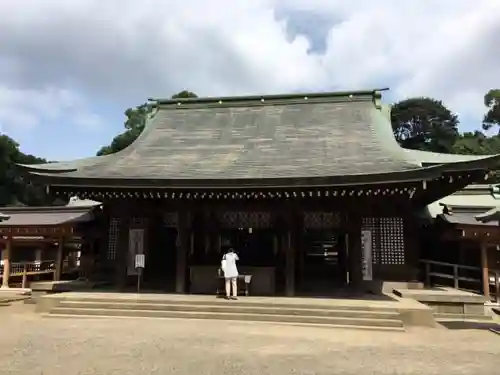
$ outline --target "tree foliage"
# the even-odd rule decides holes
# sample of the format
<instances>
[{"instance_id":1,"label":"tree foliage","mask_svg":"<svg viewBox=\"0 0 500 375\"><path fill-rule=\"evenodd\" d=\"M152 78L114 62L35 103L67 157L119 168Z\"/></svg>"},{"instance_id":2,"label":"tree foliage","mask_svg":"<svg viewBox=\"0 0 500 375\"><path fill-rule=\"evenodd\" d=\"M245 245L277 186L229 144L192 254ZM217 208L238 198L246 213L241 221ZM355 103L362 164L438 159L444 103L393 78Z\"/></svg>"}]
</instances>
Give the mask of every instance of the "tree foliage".
<instances>
[{"instance_id":1,"label":"tree foliage","mask_svg":"<svg viewBox=\"0 0 500 375\"><path fill-rule=\"evenodd\" d=\"M483 129L487 130L491 128L491 127L495 125L500 126L500 89L491 89L485 94L484 99L484 103L487 108L487 111L484 117L483 122Z\"/></svg>"},{"instance_id":2,"label":"tree foliage","mask_svg":"<svg viewBox=\"0 0 500 375\"><path fill-rule=\"evenodd\" d=\"M455 142L459 136L458 127L459 121L457 116L444 106L442 102L431 98L424 97L407 99L397 103L392 107L391 116L392 127L397 141L405 148L437 152L451 153Z\"/></svg>"},{"instance_id":3,"label":"tree foliage","mask_svg":"<svg viewBox=\"0 0 500 375\"><path fill-rule=\"evenodd\" d=\"M48 162L44 159L22 153L19 149L19 145L12 139L6 135L0 135L0 206L24 204L27 205L44 205L49 203L49 199L42 187L35 186L23 179L14 163L27 164L33 164L44 163Z\"/></svg>"},{"instance_id":4,"label":"tree foliage","mask_svg":"<svg viewBox=\"0 0 500 375\"><path fill-rule=\"evenodd\" d=\"M102 147L97 153L98 156L112 154L122 150L129 146L141 134L144 129L148 115L152 112L153 108L151 104L146 103L134 108L130 108L125 111L126 119L124 125L125 131L114 137L110 145Z\"/></svg>"},{"instance_id":5,"label":"tree foliage","mask_svg":"<svg viewBox=\"0 0 500 375\"><path fill-rule=\"evenodd\" d=\"M111 144L103 147L97 152L97 156L112 154L120 151L124 149L134 142L144 129L148 117L154 109L151 103L145 103L133 108L126 109L125 114L126 119L124 124L125 130L121 133L112 139ZM171 99L190 98L195 98L198 96L194 93L186 90L185 90L173 95Z\"/></svg>"},{"instance_id":6,"label":"tree foliage","mask_svg":"<svg viewBox=\"0 0 500 375\"><path fill-rule=\"evenodd\" d=\"M172 95L172 99L182 99L195 98L199 97L194 93L193 92L186 90L184 90L176 94Z\"/></svg>"},{"instance_id":7,"label":"tree foliage","mask_svg":"<svg viewBox=\"0 0 500 375\"><path fill-rule=\"evenodd\" d=\"M489 137L480 131L476 131L474 132L466 132L460 135L453 146L453 152L458 154L477 155L482 155L495 154L500 153L500 136L498 135L493 136Z\"/></svg>"}]
</instances>

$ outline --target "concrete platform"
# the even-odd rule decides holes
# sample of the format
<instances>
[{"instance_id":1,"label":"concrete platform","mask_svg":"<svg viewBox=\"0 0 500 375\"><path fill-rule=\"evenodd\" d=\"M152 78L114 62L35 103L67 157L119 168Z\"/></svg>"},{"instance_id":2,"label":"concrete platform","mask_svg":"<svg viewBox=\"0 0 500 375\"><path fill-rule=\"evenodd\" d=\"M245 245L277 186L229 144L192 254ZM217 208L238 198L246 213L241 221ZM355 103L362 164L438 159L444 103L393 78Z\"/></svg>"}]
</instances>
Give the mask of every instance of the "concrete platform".
<instances>
[{"instance_id":1,"label":"concrete platform","mask_svg":"<svg viewBox=\"0 0 500 375\"><path fill-rule=\"evenodd\" d=\"M23 301L31 298L31 289L15 288L0 288L0 307L10 306L12 302L19 301Z\"/></svg>"},{"instance_id":2,"label":"concrete platform","mask_svg":"<svg viewBox=\"0 0 500 375\"><path fill-rule=\"evenodd\" d=\"M433 302L456 303L467 303L484 304L487 300L484 296L477 294L452 288L444 287L438 287L440 288L424 289L394 289L394 293L400 297L414 299L423 302Z\"/></svg>"},{"instance_id":3,"label":"concrete platform","mask_svg":"<svg viewBox=\"0 0 500 375\"><path fill-rule=\"evenodd\" d=\"M484 296L477 294L452 288L444 287L437 287L430 289L395 289L394 294L402 298L409 299L413 299L426 305L433 308L435 316L438 321L443 320L465 320L478 321L480 320L487 321L491 320L491 316L485 307L487 300Z\"/></svg>"},{"instance_id":4,"label":"concrete platform","mask_svg":"<svg viewBox=\"0 0 500 375\"><path fill-rule=\"evenodd\" d=\"M31 289L27 288L12 288L8 287L10 288L0 288L0 298L6 298L20 296L30 296L32 292Z\"/></svg>"},{"instance_id":5,"label":"concrete platform","mask_svg":"<svg viewBox=\"0 0 500 375\"><path fill-rule=\"evenodd\" d=\"M85 280L63 280L61 281L39 281L30 283L30 287L32 291L37 292L67 292L81 290L89 290L100 286L106 284L102 282L97 282Z\"/></svg>"},{"instance_id":6,"label":"concrete platform","mask_svg":"<svg viewBox=\"0 0 500 375\"><path fill-rule=\"evenodd\" d=\"M236 302L205 295L110 293L69 292L42 296L37 303L37 311L52 316L150 317L169 318L237 320L252 321L269 321L279 323L322 324L334 327L364 327L398 329L409 326L436 327L432 309L414 300L396 297L385 300L374 300L370 295L365 298L348 299L334 298L241 297Z\"/></svg>"}]
</instances>

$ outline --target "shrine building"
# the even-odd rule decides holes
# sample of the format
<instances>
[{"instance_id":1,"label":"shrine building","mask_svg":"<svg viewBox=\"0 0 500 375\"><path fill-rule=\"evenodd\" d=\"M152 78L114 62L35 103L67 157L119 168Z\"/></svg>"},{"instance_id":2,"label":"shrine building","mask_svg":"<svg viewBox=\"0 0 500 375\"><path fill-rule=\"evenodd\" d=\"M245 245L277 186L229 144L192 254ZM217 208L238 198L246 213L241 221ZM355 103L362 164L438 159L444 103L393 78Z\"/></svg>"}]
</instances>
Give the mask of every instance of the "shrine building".
<instances>
[{"instance_id":1,"label":"shrine building","mask_svg":"<svg viewBox=\"0 0 500 375\"><path fill-rule=\"evenodd\" d=\"M340 289L357 291L375 288L383 282L409 282L418 279L419 245L419 227L415 213L433 202L473 183L484 181L491 170L499 168L500 155L488 156L451 155L402 149L395 140L390 122L390 107L381 104L381 90L350 92L161 100L153 100L154 109L141 135L126 149L111 155L92 157L66 162L20 166L31 180L46 185L50 193L60 198L77 197L102 202L104 218L100 227L102 241L92 247L103 277L120 289L136 284L135 254L145 253L144 287L181 293L213 293L216 288L216 277L222 253L232 246L240 254L239 273L252 275L251 293L255 295L325 295Z\"/></svg>"}]
</instances>

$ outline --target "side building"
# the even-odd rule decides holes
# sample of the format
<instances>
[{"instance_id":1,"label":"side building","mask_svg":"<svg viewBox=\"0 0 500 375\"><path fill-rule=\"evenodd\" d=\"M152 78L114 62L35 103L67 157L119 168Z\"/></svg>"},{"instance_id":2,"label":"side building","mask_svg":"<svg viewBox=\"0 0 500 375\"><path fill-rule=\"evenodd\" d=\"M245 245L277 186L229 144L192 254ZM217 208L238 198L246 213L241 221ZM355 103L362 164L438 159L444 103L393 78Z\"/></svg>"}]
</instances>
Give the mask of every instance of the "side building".
<instances>
[{"instance_id":1,"label":"side building","mask_svg":"<svg viewBox=\"0 0 500 375\"><path fill-rule=\"evenodd\" d=\"M327 294L346 287L359 291L379 286L382 281L415 281L418 271L417 220L413 212L472 183L484 180L500 164L500 155L476 157L403 150L394 139L390 121L390 108L381 104L381 91L367 91L266 96L155 100L156 111L148 120L144 131L132 145L115 154L59 163L20 166L31 179L47 186L54 195L67 198L73 195L102 202L107 221L107 242L99 249L107 259L108 274L119 289L133 284L136 273L134 266L135 253L146 254L145 283L151 288L197 293L213 293L216 288L216 277L222 251L233 246L240 255L240 272L252 275L251 294Z\"/></svg>"},{"instance_id":2,"label":"side building","mask_svg":"<svg viewBox=\"0 0 500 375\"><path fill-rule=\"evenodd\" d=\"M445 285L468 290L481 292L489 297L500 298L500 230L498 213L500 205L500 189L498 185L475 184L466 187L429 205L424 212L425 228L420 236L421 244L421 262L425 269L423 275L426 283L433 285Z\"/></svg>"}]
</instances>

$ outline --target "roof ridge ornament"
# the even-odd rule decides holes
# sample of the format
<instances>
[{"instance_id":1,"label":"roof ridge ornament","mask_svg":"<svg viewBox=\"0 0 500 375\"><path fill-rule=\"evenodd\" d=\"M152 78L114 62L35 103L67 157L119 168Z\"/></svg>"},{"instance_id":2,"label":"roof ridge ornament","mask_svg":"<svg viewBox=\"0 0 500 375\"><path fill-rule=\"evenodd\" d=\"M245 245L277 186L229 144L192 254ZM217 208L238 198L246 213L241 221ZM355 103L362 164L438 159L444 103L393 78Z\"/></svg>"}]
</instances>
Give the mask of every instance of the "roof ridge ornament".
<instances>
[{"instance_id":1,"label":"roof ridge ornament","mask_svg":"<svg viewBox=\"0 0 500 375\"><path fill-rule=\"evenodd\" d=\"M452 208L448 205L444 203L439 203L440 206L443 207L442 212L442 214L447 215L453 215L453 213Z\"/></svg>"},{"instance_id":2,"label":"roof ridge ornament","mask_svg":"<svg viewBox=\"0 0 500 375\"><path fill-rule=\"evenodd\" d=\"M496 199L500 199L500 186L498 185L491 185L491 192L492 196Z\"/></svg>"},{"instance_id":3,"label":"roof ridge ornament","mask_svg":"<svg viewBox=\"0 0 500 375\"><path fill-rule=\"evenodd\" d=\"M288 94L253 95L239 96L228 96L224 97L220 96L210 97L165 99L161 98L149 98L148 100L156 107L160 105L182 106L187 105L207 106L221 104L231 105L232 104L236 105L247 104L252 102L257 103L268 103L308 100L315 100L319 101L323 100L342 101L340 100L350 101L364 96L367 100L371 99L377 106L381 98L381 92L389 89L387 88L380 89L343 91L321 92L307 92Z\"/></svg>"},{"instance_id":4,"label":"roof ridge ornament","mask_svg":"<svg viewBox=\"0 0 500 375\"><path fill-rule=\"evenodd\" d=\"M390 89L388 88L385 88L381 89L377 89L373 91L373 102L376 108L380 110L383 106L382 101L382 91L387 91Z\"/></svg>"}]
</instances>

